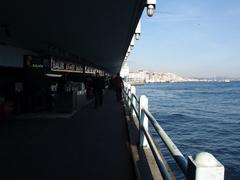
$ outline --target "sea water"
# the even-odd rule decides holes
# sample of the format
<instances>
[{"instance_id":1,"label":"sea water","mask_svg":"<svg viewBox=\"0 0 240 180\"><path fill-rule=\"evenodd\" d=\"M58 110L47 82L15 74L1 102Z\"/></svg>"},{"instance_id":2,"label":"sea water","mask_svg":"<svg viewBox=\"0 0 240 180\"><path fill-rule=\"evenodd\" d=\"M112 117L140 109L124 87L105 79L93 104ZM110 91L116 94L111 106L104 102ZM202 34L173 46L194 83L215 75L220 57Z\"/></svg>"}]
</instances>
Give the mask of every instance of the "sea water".
<instances>
[{"instance_id":1,"label":"sea water","mask_svg":"<svg viewBox=\"0 0 240 180\"><path fill-rule=\"evenodd\" d=\"M190 155L194 155L199 152L206 151L214 155L225 167L225 179L230 180L240 180L240 114L240 82L186 82L184 83L151 83L141 86L137 86L137 95L146 95L149 99L149 109L161 126L167 133L183 154L186 157ZM156 133L151 129L158 142L159 142L165 158L169 163L178 179L184 179L184 176L180 172L173 160L168 154L167 150L161 142Z\"/></svg>"}]
</instances>

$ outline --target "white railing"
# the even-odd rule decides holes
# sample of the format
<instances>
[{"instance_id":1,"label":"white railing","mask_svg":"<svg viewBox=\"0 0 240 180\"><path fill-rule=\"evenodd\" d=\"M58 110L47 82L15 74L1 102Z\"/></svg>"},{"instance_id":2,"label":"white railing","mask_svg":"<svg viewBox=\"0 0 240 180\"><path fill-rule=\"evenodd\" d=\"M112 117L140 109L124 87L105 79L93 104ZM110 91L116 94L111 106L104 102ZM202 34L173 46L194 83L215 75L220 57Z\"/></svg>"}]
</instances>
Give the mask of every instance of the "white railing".
<instances>
[{"instance_id":1,"label":"white railing","mask_svg":"<svg viewBox=\"0 0 240 180\"><path fill-rule=\"evenodd\" d=\"M166 166L164 163L159 151L158 152L157 146L151 135L151 133L148 129L148 123L150 122L159 136L162 141L163 142L181 170L182 172L188 180L224 180L224 167L214 156L209 153L205 152L198 153L194 158L192 156L188 156L186 159L181 152L173 142L171 139L153 116L148 110L148 98L144 95L138 98L136 95L136 91L135 87L127 83L124 83L124 89L123 94L125 103L130 111L130 115L134 118L135 116L139 121L139 132L140 130L139 148L150 148L153 154L159 169L164 179L171 180L172 178L168 171Z\"/></svg>"}]
</instances>

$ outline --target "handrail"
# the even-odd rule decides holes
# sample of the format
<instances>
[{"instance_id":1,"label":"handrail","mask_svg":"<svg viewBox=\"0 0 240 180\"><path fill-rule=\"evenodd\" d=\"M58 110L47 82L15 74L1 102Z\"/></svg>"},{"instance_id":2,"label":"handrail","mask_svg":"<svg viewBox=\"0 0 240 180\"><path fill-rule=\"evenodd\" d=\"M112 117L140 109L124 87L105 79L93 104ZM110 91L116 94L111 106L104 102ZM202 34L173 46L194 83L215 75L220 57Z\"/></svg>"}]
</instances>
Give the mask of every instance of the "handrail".
<instances>
[{"instance_id":1,"label":"handrail","mask_svg":"<svg viewBox=\"0 0 240 180\"><path fill-rule=\"evenodd\" d=\"M168 180L172 179L164 163L153 139L148 130L148 122L149 120L154 129L157 133L178 165L182 171L185 176L189 179L193 180L198 179L206 179L203 177L208 177L208 175L217 179L224 179L224 167L215 157L208 153L204 152L197 154L194 160L192 156L188 156L188 161L184 156L171 139L148 110L148 101L146 95L141 101L142 95L140 99L135 95L136 92L135 87L128 86L124 86L123 96L124 95L127 106L130 110L131 114L136 116L140 124L139 128L140 138L140 145L143 146L150 147L158 167L161 172L164 179ZM215 165L209 169L208 161L215 162ZM196 173L198 168L200 168L201 173ZM198 165L198 159L202 159L199 161L201 165ZM198 154L201 158L197 158ZM205 165L202 165L204 161Z\"/></svg>"},{"instance_id":2,"label":"handrail","mask_svg":"<svg viewBox=\"0 0 240 180\"><path fill-rule=\"evenodd\" d=\"M131 95L135 98L135 99L138 104L139 104L139 100L137 96L134 94Z\"/></svg>"},{"instance_id":3,"label":"handrail","mask_svg":"<svg viewBox=\"0 0 240 180\"><path fill-rule=\"evenodd\" d=\"M150 121L157 133L164 143L174 159L177 163L180 168L184 174L186 177L187 175L187 161L186 159L181 152L173 142L163 129L159 124L157 121L149 111L143 108L142 107L142 112L144 112ZM148 144L152 139L151 135L150 137L146 136L148 140ZM135 110L135 108L132 102L131 104L132 108ZM140 119L139 116L136 111L135 112L137 116L139 120ZM142 126L141 128L146 132L145 128ZM132 96L136 97L135 95ZM156 148L155 150L157 150ZM156 153L155 151L154 153ZM139 104L139 101L138 102Z\"/></svg>"},{"instance_id":4,"label":"handrail","mask_svg":"<svg viewBox=\"0 0 240 180\"><path fill-rule=\"evenodd\" d=\"M131 106L133 109L138 119L140 119L139 113L138 112L133 103L134 102L131 102Z\"/></svg>"},{"instance_id":5,"label":"handrail","mask_svg":"<svg viewBox=\"0 0 240 180\"><path fill-rule=\"evenodd\" d=\"M168 149L172 156L174 158L178 165L185 175L187 175L187 161L186 159L181 152L173 142L167 134L159 124L157 121L149 111L143 108L142 107L142 112L144 112L150 121L156 131ZM143 128L145 134L148 139L148 142L152 141L152 139L150 135L149 138L146 134L147 131L146 131L144 127L140 127ZM135 112L138 118L139 119L140 119L138 114L135 108L133 103L131 103L131 105ZM134 97L137 99L136 95L131 95ZM155 150L157 150L156 148ZM138 102L139 104L139 101Z\"/></svg>"},{"instance_id":6,"label":"handrail","mask_svg":"<svg viewBox=\"0 0 240 180\"><path fill-rule=\"evenodd\" d=\"M187 175L187 161L186 159L181 152L173 142L163 129L158 123L156 119L154 118L150 112L143 108L142 110L146 115L155 129L158 134L168 149L172 156L175 160L185 175Z\"/></svg>"},{"instance_id":7,"label":"handrail","mask_svg":"<svg viewBox=\"0 0 240 180\"><path fill-rule=\"evenodd\" d=\"M154 157L158 166L158 167L160 170L164 179L165 180L170 180L172 179L170 175L165 166L160 154L158 151L156 146L152 139L152 137L151 137L149 132L147 131L146 130L146 129L142 127L143 132L144 130L144 134L145 134L152 152L153 152Z\"/></svg>"}]
</instances>

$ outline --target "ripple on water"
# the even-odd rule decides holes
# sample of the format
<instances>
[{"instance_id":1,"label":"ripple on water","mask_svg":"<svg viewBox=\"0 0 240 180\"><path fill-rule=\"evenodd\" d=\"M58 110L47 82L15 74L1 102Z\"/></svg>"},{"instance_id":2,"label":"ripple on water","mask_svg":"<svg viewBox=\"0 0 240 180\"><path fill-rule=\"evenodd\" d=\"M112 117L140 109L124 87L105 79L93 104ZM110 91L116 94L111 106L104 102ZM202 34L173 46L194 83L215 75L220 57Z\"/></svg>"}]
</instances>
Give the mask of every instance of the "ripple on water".
<instances>
[{"instance_id":1,"label":"ripple on water","mask_svg":"<svg viewBox=\"0 0 240 180\"><path fill-rule=\"evenodd\" d=\"M229 83L179 83L157 84L149 84L137 87L137 94L146 94L149 98L149 108L159 123L161 125L185 156L192 155L202 151L207 151L213 154L225 167L226 174L225 179L232 180L240 180L240 172L238 168L240 164L240 156L238 155L240 151L240 82L233 82ZM157 134L153 133L161 147L161 150L169 163L173 168L176 175L179 179L183 178L175 164L173 159L169 157L168 150L164 146ZM152 128L151 131L155 131Z\"/></svg>"}]
</instances>

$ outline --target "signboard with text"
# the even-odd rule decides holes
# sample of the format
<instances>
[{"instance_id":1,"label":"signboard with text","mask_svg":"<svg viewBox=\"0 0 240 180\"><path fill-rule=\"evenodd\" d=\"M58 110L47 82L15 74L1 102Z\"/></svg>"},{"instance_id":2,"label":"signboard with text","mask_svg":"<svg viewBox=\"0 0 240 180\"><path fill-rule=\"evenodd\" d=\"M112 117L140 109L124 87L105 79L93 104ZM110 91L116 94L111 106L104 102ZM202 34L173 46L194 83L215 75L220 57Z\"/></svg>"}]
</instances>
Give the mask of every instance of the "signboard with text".
<instances>
[{"instance_id":1,"label":"signboard with text","mask_svg":"<svg viewBox=\"0 0 240 180\"><path fill-rule=\"evenodd\" d=\"M47 57L39 56L25 55L24 58L24 67L30 69L37 70L41 70L48 71L48 70L60 72L82 73L90 74L94 74L99 73L100 77L104 75L104 71L90 66L86 66L65 61L60 58L54 57L49 58L49 56Z\"/></svg>"},{"instance_id":2,"label":"signboard with text","mask_svg":"<svg viewBox=\"0 0 240 180\"><path fill-rule=\"evenodd\" d=\"M45 58L39 56L25 55L24 58L24 67L27 68L34 69L38 69L49 68L49 60Z\"/></svg>"},{"instance_id":3,"label":"signboard with text","mask_svg":"<svg viewBox=\"0 0 240 180\"><path fill-rule=\"evenodd\" d=\"M83 67L82 65L78 65L73 63L67 62L65 62L61 60L53 58L51 58L51 69L52 71L67 72L79 73L83 73Z\"/></svg>"},{"instance_id":4,"label":"signboard with text","mask_svg":"<svg viewBox=\"0 0 240 180\"><path fill-rule=\"evenodd\" d=\"M92 67L88 66L85 66L85 73L94 74L96 73L96 69Z\"/></svg>"}]
</instances>

